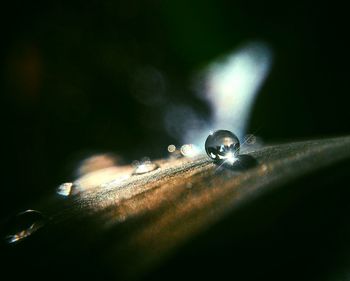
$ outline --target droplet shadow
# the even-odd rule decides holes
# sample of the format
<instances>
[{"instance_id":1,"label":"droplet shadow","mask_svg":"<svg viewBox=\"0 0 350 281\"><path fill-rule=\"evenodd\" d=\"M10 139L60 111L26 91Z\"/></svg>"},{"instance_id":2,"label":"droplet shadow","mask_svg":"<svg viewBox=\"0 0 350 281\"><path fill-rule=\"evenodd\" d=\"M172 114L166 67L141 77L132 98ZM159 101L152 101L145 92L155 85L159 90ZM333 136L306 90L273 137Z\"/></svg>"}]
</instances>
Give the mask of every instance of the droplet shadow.
<instances>
[{"instance_id":1,"label":"droplet shadow","mask_svg":"<svg viewBox=\"0 0 350 281\"><path fill-rule=\"evenodd\" d=\"M232 171L244 171L253 168L257 166L258 162L253 156L246 154L241 154L234 157L237 159L233 164L225 162L222 165L223 167Z\"/></svg>"}]
</instances>

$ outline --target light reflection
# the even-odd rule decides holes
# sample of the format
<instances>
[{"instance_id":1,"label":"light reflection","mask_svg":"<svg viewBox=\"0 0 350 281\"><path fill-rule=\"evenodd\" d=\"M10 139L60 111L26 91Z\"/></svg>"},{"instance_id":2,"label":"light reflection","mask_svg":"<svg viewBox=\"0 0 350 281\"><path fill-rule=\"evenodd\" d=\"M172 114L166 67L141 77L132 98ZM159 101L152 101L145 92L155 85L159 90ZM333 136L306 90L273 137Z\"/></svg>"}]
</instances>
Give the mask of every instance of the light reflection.
<instances>
[{"instance_id":1,"label":"light reflection","mask_svg":"<svg viewBox=\"0 0 350 281\"><path fill-rule=\"evenodd\" d=\"M5 239L7 243L14 243L18 242L31 235L43 226L45 221L43 216L40 212L30 209L20 213L15 217L13 219L8 227L7 232Z\"/></svg>"},{"instance_id":2,"label":"light reflection","mask_svg":"<svg viewBox=\"0 0 350 281\"><path fill-rule=\"evenodd\" d=\"M77 168L76 172L77 176L81 176L92 172L98 170L114 166L120 162L121 162L121 159L115 155L114 155L110 153L103 153L101 154L95 154L86 158L86 159L82 160L78 167Z\"/></svg>"},{"instance_id":3,"label":"light reflection","mask_svg":"<svg viewBox=\"0 0 350 281\"><path fill-rule=\"evenodd\" d=\"M229 163L231 165L239 159L235 157L234 154L230 153L228 153L226 157L226 158L225 162Z\"/></svg>"},{"instance_id":4,"label":"light reflection","mask_svg":"<svg viewBox=\"0 0 350 281\"><path fill-rule=\"evenodd\" d=\"M155 170L159 168L159 165L155 163L150 161L151 160L147 160L137 164L135 167L134 172L133 170L133 175L136 175L148 173Z\"/></svg>"},{"instance_id":5,"label":"light reflection","mask_svg":"<svg viewBox=\"0 0 350 281\"><path fill-rule=\"evenodd\" d=\"M222 59L217 61L210 65L204 72L204 77L200 84L205 84L199 91L199 96L207 101L211 107L212 111L212 119L209 125L196 131L189 131L186 135L185 141L197 144L202 144L210 130L214 130L222 128L226 128L232 131L241 139L243 138L247 125L252 107L257 94L269 72L272 61L272 53L269 47L265 43L255 42L246 45Z\"/></svg>"},{"instance_id":6,"label":"light reflection","mask_svg":"<svg viewBox=\"0 0 350 281\"><path fill-rule=\"evenodd\" d=\"M193 157L198 155L200 151L198 147L192 144L186 144L182 145L180 150L182 155L186 157Z\"/></svg>"},{"instance_id":7,"label":"light reflection","mask_svg":"<svg viewBox=\"0 0 350 281\"><path fill-rule=\"evenodd\" d=\"M169 145L167 149L169 153L171 153L175 152L176 148L176 146L172 144L170 145Z\"/></svg>"},{"instance_id":8,"label":"light reflection","mask_svg":"<svg viewBox=\"0 0 350 281\"><path fill-rule=\"evenodd\" d=\"M69 196L71 193L73 187L73 183L64 183L60 185L57 189L57 194L64 196Z\"/></svg>"},{"instance_id":9,"label":"light reflection","mask_svg":"<svg viewBox=\"0 0 350 281\"><path fill-rule=\"evenodd\" d=\"M131 166L115 166L91 172L81 177L73 183L74 185L73 193L75 194L98 187L106 187L106 183L114 182L119 181L124 181L130 177L133 169Z\"/></svg>"}]
</instances>

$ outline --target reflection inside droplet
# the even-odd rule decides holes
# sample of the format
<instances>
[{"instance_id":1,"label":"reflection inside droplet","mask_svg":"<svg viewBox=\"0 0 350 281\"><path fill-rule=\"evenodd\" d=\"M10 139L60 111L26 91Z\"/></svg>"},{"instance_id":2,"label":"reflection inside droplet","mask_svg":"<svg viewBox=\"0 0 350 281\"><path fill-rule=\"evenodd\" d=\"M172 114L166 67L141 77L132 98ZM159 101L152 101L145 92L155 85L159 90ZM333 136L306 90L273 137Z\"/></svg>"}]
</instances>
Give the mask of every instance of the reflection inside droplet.
<instances>
[{"instance_id":1,"label":"reflection inside droplet","mask_svg":"<svg viewBox=\"0 0 350 281\"><path fill-rule=\"evenodd\" d=\"M20 213L14 217L7 227L6 231L5 240L8 243L16 243L31 235L43 226L45 221L44 217L39 211L31 210L27 210Z\"/></svg>"},{"instance_id":2,"label":"reflection inside droplet","mask_svg":"<svg viewBox=\"0 0 350 281\"><path fill-rule=\"evenodd\" d=\"M132 174L134 175L147 173L155 170L159 168L159 165L155 163L150 161L151 160L146 160L148 161L137 162L137 160L134 164L135 167L134 170Z\"/></svg>"},{"instance_id":3,"label":"reflection inside droplet","mask_svg":"<svg viewBox=\"0 0 350 281\"><path fill-rule=\"evenodd\" d=\"M73 183L64 183L60 185L57 189L57 194L64 196L69 196L71 194L73 186Z\"/></svg>"},{"instance_id":4,"label":"reflection inside droplet","mask_svg":"<svg viewBox=\"0 0 350 281\"><path fill-rule=\"evenodd\" d=\"M205 149L208 156L212 159L217 162L227 162L232 165L236 161L236 157L239 153L240 145L239 139L232 132L225 130L218 130L208 136L205 145Z\"/></svg>"}]
</instances>

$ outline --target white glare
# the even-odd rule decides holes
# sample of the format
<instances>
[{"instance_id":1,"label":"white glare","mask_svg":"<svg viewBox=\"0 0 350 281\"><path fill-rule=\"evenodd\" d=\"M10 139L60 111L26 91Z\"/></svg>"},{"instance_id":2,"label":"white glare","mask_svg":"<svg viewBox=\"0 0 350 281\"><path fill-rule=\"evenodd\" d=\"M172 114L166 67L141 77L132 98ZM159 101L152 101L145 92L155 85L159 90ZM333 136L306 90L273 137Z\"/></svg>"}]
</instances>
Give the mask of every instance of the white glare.
<instances>
[{"instance_id":1,"label":"white glare","mask_svg":"<svg viewBox=\"0 0 350 281\"><path fill-rule=\"evenodd\" d=\"M210 65L205 72L204 79L204 88L199 94L210 104L212 111L212 119L209 126L199 131L197 136L193 139L186 140L197 144L203 143L210 130L223 129L232 130L241 140L244 135L254 101L261 86L268 74L270 69L272 58L272 54L269 48L263 43L249 43L226 57Z\"/></svg>"},{"instance_id":2,"label":"white glare","mask_svg":"<svg viewBox=\"0 0 350 281\"><path fill-rule=\"evenodd\" d=\"M227 162L231 165L233 165L233 163L237 160L238 160L235 156L231 154L232 155L228 156L226 160L224 161Z\"/></svg>"}]
</instances>

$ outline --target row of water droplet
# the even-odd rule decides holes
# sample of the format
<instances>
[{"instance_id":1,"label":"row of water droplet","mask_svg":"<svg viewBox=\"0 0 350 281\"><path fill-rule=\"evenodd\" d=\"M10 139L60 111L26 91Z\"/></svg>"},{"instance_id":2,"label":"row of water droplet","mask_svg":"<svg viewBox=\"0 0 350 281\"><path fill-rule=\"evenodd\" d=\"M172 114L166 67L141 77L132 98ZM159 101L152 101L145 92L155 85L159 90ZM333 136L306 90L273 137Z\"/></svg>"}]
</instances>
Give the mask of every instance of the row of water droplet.
<instances>
[{"instance_id":1,"label":"row of water droplet","mask_svg":"<svg viewBox=\"0 0 350 281\"><path fill-rule=\"evenodd\" d=\"M11 244L19 242L28 237L44 226L47 219L41 212L29 209L19 213L14 217L11 220L6 226L6 233L4 237L5 242ZM159 164L156 163L145 157L139 161L132 162L133 168L131 175L139 175L148 173L156 170L160 168ZM184 144L179 150L173 145L168 145L168 151L170 154L170 158L191 157L198 155L199 149L191 144ZM83 190L79 184L79 182L67 182L57 186L56 192L58 195L66 197L78 193ZM108 156L104 155L103 157L99 156L97 158L104 159Z\"/></svg>"},{"instance_id":2,"label":"row of water droplet","mask_svg":"<svg viewBox=\"0 0 350 281\"><path fill-rule=\"evenodd\" d=\"M7 227L7 232L4 238L7 243L16 243L26 238L44 226L46 219L41 212L29 209L23 212L18 213L10 222ZM192 144L185 144L178 148L172 144L167 147L170 159L175 159L183 157L192 157L196 156L200 153L200 149L196 146ZM144 158L139 161L135 161L132 163L133 167L133 171L127 178L131 175L139 175L148 173L156 170L160 168L159 164L153 162L148 158ZM74 182L67 182L59 185L56 191L57 194L64 197L79 193L84 189L80 186L78 181ZM256 137L253 135L247 135L244 140L244 144L249 145L254 145L256 142ZM79 170L91 172L91 166L87 169L80 167ZM102 159L108 158L106 155L101 155L97 158ZM108 161L109 163L113 163L113 161ZM121 178L126 179L122 175Z\"/></svg>"}]
</instances>

